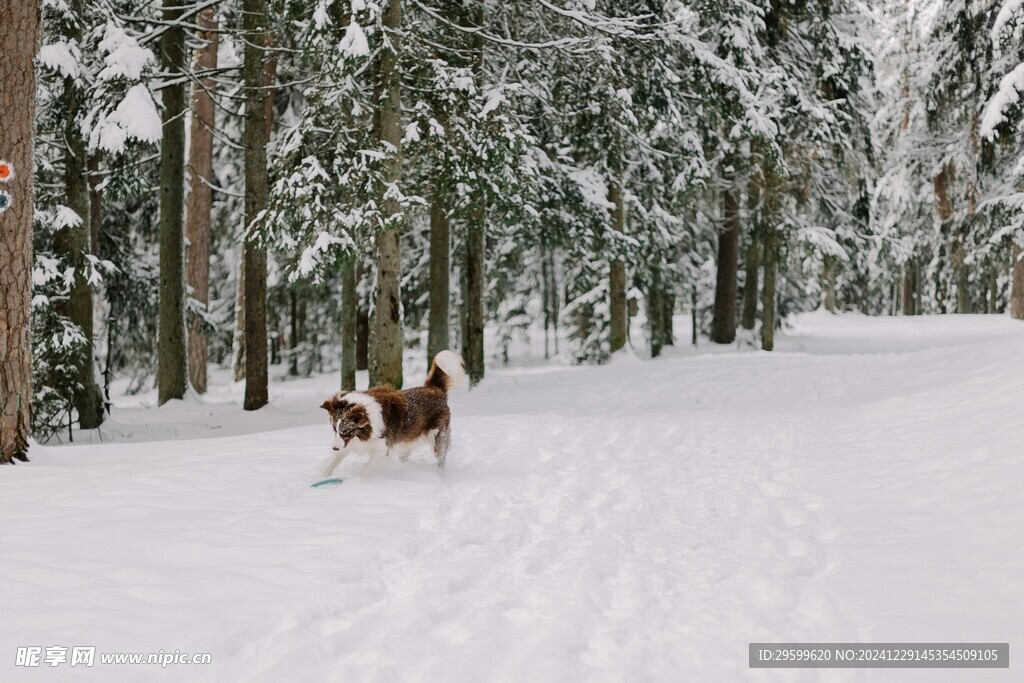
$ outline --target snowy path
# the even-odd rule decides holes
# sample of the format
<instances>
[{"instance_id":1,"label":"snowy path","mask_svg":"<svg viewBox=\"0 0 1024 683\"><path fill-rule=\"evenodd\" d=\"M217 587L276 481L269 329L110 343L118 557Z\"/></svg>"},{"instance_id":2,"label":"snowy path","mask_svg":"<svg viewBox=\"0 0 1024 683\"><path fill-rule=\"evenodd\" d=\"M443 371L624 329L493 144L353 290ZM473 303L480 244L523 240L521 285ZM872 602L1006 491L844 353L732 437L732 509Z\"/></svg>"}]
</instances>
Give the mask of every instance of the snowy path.
<instances>
[{"instance_id":1,"label":"snowy path","mask_svg":"<svg viewBox=\"0 0 1024 683\"><path fill-rule=\"evenodd\" d=\"M989 640L1024 645L1024 362L1024 328L1002 318L865 319L804 316L776 354L688 351L652 363L625 359L605 368L536 368L495 372L480 389L455 400L456 442L443 480L424 456L327 490L308 488L326 454L327 430L310 399L331 389L333 377L294 383L280 390L264 432L246 435L258 422L226 417L235 407L205 406L231 436L39 449L33 465L8 468L0 479L5 520L0 532L4 579L0 584L0 680L280 680L893 681L982 680L951 671L750 671L745 654L750 641ZM9 667L18 645L96 645L100 652L210 651L210 666L114 665L46 670ZM167 424L196 409L188 405L134 414ZM1018 680L1012 670L982 672L986 681Z\"/></svg>"}]
</instances>

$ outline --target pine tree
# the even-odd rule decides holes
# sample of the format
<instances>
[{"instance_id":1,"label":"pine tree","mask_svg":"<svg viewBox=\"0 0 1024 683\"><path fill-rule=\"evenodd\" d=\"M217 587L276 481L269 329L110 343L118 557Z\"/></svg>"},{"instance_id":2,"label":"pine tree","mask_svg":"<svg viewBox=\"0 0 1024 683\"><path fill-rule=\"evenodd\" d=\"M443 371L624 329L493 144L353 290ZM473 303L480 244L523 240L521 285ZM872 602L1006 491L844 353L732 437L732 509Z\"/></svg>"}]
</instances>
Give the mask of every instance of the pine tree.
<instances>
[{"instance_id":1,"label":"pine tree","mask_svg":"<svg viewBox=\"0 0 1024 683\"><path fill-rule=\"evenodd\" d=\"M245 158L245 223L252 227L267 207L268 185L266 146L268 137L266 101L267 93L264 50L268 28L266 10L266 0L244 0L242 6L243 19L242 23L245 42L243 76L245 87L245 115L244 136ZM267 290L267 255L265 247L247 232L244 245L244 308L245 384L244 409L250 411L263 407L268 401Z\"/></svg>"},{"instance_id":2,"label":"pine tree","mask_svg":"<svg viewBox=\"0 0 1024 683\"><path fill-rule=\"evenodd\" d=\"M1024 155L1020 151L1019 142L1024 134L1024 111L1020 96L1024 88L1024 4L1016 0L1004 0L992 7L995 15L991 23L992 67L988 74L979 126L984 151L982 155L989 184L981 205L995 215L994 225L1002 227L989 237L988 244L994 243L1003 247L1010 243L1009 309L1011 317L1024 321L1024 206ZM994 291L991 297L994 309L998 292ZM999 285L998 278L992 277L997 290ZM999 271L996 264L992 273ZM998 265L998 252L994 261Z\"/></svg>"},{"instance_id":3,"label":"pine tree","mask_svg":"<svg viewBox=\"0 0 1024 683\"><path fill-rule=\"evenodd\" d=\"M163 20L168 23L161 37L161 64L172 81L163 87L163 131L160 160L160 286L158 360L157 364L158 402L162 405L169 400L183 398L187 387L185 321L184 239L183 225L184 207L184 176L186 89L185 81L181 76L187 69L185 29L181 21L185 9L179 0L163 0Z\"/></svg>"},{"instance_id":4,"label":"pine tree","mask_svg":"<svg viewBox=\"0 0 1024 683\"><path fill-rule=\"evenodd\" d=\"M0 185L0 325L4 338L0 349L0 464L27 459L31 431L30 422L32 396L31 331L33 189L33 156L36 91L36 71L34 62L40 39L39 12L34 3L22 3L9 6L0 25L0 105L5 113L4 125L0 127L0 147L6 156L0 169L3 179Z\"/></svg>"},{"instance_id":5,"label":"pine tree","mask_svg":"<svg viewBox=\"0 0 1024 683\"><path fill-rule=\"evenodd\" d=\"M741 223L740 222L739 194L734 174L727 173L724 180L726 184L722 191L722 214L723 228L718 238L718 262L715 293L715 300L710 338L714 343L725 344L731 343L735 340L736 320L736 306L738 286L737 280Z\"/></svg>"},{"instance_id":6,"label":"pine tree","mask_svg":"<svg viewBox=\"0 0 1024 683\"><path fill-rule=\"evenodd\" d=\"M213 99L214 79L208 74L217 68L217 55L219 44L219 26L214 8L210 7L199 14L197 23L202 46L196 51L194 71L202 75L192 87L192 112L189 160L189 191L186 215L187 261L187 277L191 317L188 329L188 369L191 384L196 393L206 393L208 345L206 337L207 319L203 318L209 315L209 285L210 237L213 196L213 141L216 107Z\"/></svg>"},{"instance_id":7,"label":"pine tree","mask_svg":"<svg viewBox=\"0 0 1024 683\"><path fill-rule=\"evenodd\" d=\"M401 50L400 30L402 13L401 0L383 0L381 24L384 32L375 67L376 134L386 156L382 177L378 185L378 201L382 208L382 227L375 237L375 256L376 274L372 323L370 374L371 385L386 384L401 389L403 382L402 364L403 336L402 306L399 285L401 260L399 241L404 219L398 200L392 195L392 186L400 182L402 165L401 146L402 133L401 76L399 61Z\"/></svg>"},{"instance_id":8,"label":"pine tree","mask_svg":"<svg viewBox=\"0 0 1024 683\"><path fill-rule=\"evenodd\" d=\"M475 195L467 215L464 273L466 286L464 298L465 320L465 335L463 341L463 357L471 386L475 386L484 378L485 366L484 338L487 242L487 217L488 209L486 193L480 192ZM478 33L473 39L471 45L472 73L478 89L482 89L484 74L484 41ZM472 11L470 26L482 30L484 26L484 7L481 3Z\"/></svg>"},{"instance_id":9,"label":"pine tree","mask_svg":"<svg viewBox=\"0 0 1024 683\"><path fill-rule=\"evenodd\" d=\"M76 403L80 427L85 430L99 427L104 418L102 395L96 381L93 346L93 290L87 278L87 255L95 253L96 246L92 241L93 228L91 220L93 214L88 183L88 157L85 139L81 130L82 94L71 78L66 78L64 90L66 122L65 139L67 146L64 169L67 204L82 220L76 228L67 228L55 235L55 246L64 243L69 260L78 265L69 303L69 319L82 330L85 344L77 371L77 384L79 388ZM70 29L69 39L77 42L82 40L81 26L76 26ZM82 1L70 3L74 9L81 11Z\"/></svg>"}]
</instances>

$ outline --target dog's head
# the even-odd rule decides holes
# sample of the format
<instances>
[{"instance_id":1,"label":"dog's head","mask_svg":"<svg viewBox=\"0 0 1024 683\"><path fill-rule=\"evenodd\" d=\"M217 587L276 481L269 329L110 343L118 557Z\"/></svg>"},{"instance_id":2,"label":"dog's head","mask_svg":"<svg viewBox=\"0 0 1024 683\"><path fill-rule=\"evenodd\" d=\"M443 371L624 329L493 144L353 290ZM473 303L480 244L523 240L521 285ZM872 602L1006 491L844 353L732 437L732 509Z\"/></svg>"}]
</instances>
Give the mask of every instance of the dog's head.
<instances>
[{"instance_id":1,"label":"dog's head","mask_svg":"<svg viewBox=\"0 0 1024 683\"><path fill-rule=\"evenodd\" d=\"M346 447L355 439L366 441L372 437L373 433L370 417L365 406L358 403L346 401L344 393L333 396L322 404L321 408L327 411L333 434L333 450L338 451Z\"/></svg>"}]
</instances>

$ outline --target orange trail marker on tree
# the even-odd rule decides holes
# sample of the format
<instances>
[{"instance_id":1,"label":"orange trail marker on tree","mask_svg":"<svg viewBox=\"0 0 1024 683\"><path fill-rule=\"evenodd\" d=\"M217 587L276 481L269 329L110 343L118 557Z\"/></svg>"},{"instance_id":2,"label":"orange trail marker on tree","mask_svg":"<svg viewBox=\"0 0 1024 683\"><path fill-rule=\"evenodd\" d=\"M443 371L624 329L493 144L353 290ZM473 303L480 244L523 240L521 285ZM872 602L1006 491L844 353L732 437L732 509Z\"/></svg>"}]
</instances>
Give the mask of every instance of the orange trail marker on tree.
<instances>
[{"instance_id":1,"label":"orange trail marker on tree","mask_svg":"<svg viewBox=\"0 0 1024 683\"><path fill-rule=\"evenodd\" d=\"M0 182L7 182L14 177L14 170L10 163L4 160L0 160Z\"/></svg>"}]
</instances>

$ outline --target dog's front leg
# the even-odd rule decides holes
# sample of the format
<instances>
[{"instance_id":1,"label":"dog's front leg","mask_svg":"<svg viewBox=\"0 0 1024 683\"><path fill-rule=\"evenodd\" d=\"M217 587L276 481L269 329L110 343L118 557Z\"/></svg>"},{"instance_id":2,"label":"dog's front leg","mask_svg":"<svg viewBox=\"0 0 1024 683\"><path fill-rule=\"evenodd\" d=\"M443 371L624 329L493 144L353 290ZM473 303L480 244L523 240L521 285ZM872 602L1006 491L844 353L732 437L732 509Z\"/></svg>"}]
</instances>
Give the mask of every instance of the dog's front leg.
<instances>
[{"instance_id":1,"label":"dog's front leg","mask_svg":"<svg viewBox=\"0 0 1024 683\"><path fill-rule=\"evenodd\" d=\"M375 464L389 453L389 449L384 441L382 439L381 441L372 445L370 449L370 456L363 470L363 476L369 476L375 469Z\"/></svg>"},{"instance_id":2,"label":"dog's front leg","mask_svg":"<svg viewBox=\"0 0 1024 683\"><path fill-rule=\"evenodd\" d=\"M324 469L321 476L325 478L331 476L340 463L348 453L348 448L342 448L342 449L334 452Z\"/></svg>"}]
</instances>

